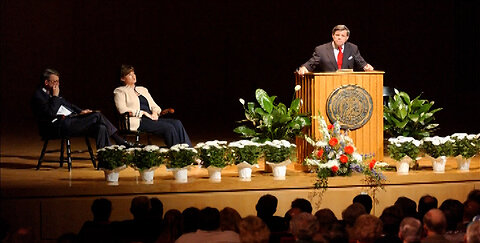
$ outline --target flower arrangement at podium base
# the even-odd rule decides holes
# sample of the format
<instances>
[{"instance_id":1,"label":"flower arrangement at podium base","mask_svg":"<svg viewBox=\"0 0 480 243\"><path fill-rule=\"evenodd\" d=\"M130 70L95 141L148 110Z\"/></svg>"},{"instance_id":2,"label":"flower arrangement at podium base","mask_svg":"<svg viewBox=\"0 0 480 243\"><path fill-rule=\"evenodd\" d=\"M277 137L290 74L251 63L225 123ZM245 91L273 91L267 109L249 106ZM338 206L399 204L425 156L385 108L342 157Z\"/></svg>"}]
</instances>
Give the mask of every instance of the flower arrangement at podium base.
<instances>
[{"instance_id":1,"label":"flower arrangement at podium base","mask_svg":"<svg viewBox=\"0 0 480 243\"><path fill-rule=\"evenodd\" d=\"M469 171L470 161L480 150L479 138L480 134L476 135L471 135L464 133L456 133L451 135L451 137L454 141L453 148L453 155L457 160L457 169L460 171Z\"/></svg>"},{"instance_id":2,"label":"flower arrangement at podium base","mask_svg":"<svg viewBox=\"0 0 480 243\"><path fill-rule=\"evenodd\" d=\"M373 160L365 162L367 158L372 156L363 156L357 152L352 139L348 135L347 133L340 130L340 126L337 122L332 125L327 125L323 117L319 115L313 118L318 119L319 125L319 130L321 134L320 140L316 141L308 136L305 136L306 141L314 147L312 154L303 163L309 167L317 173L317 180L315 184L315 188L322 188L324 192L328 187L328 178L335 176L349 176L353 173L362 173L365 177L364 182L375 191L378 187L383 188L383 183L386 179L380 171L388 164L381 162L377 162Z\"/></svg>"},{"instance_id":3,"label":"flower arrangement at podium base","mask_svg":"<svg viewBox=\"0 0 480 243\"><path fill-rule=\"evenodd\" d=\"M258 163L258 159L261 155L261 151L260 144L258 143L247 140L241 140L239 141L228 143L228 147L230 147L232 152L233 162L237 165L240 181L251 181L252 168L254 167L258 168L259 167Z\"/></svg>"},{"instance_id":4,"label":"flower arrangement at podium base","mask_svg":"<svg viewBox=\"0 0 480 243\"><path fill-rule=\"evenodd\" d=\"M263 144L262 148L265 156L266 166L270 166L272 169L274 180L285 180L286 172L286 166L290 164L296 147L296 145L291 143L286 140L274 140L272 141L268 141Z\"/></svg>"},{"instance_id":5,"label":"flower arrangement at podium base","mask_svg":"<svg viewBox=\"0 0 480 243\"><path fill-rule=\"evenodd\" d=\"M104 171L105 176L105 180L113 185L118 184L119 174L120 171L126 169L126 150L125 146L121 145L111 145L97 150L98 168Z\"/></svg>"},{"instance_id":6,"label":"flower arrangement at podium base","mask_svg":"<svg viewBox=\"0 0 480 243\"><path fill-rule=\"evenodd\" d=\"M449 136L443 137L433 136L435 137L427 137L423 138L421 148L429 158L432 162L433 173L445 173L445 168L447 157L452 155L453 151L453 145L454 141Z\"/></svg>"},{"instance_id":7,"label":"flower arrangement at podium base","mask_svg":"<svg viewBox=\"0 0 480 243\"><path fill-rule=\"evenodd\" d=\"M202 162L201 163L203 167L207 168L209 176L210 182L221 182L221 170L232 163L232 161L226 141L221 141L215 140L213 141L208 141L204 143L198 143L195 147L198 152L198 156Z\"/></svg>"},{"instance_id":8,"label":"flower arrangement at podium base","mask_svg":"<svg viewBox=\"0 0 480 243\"><path fill-rule=\"evenodd\" d=\"M195 159L197 154L197 150L191 147L187 144L178 144L171 147L167 154L166 166L168 170L172 171L176 182L179 183L188 183L188 166L189 166L196 162Z\"/></svg>"},{"instance_id":9,"label":"flower arrangement at podium base","mask_svg":"<svg viewBox=\"0 0 480 243\"><path fill-rule=\"evenodd\" d=\"M409 173L409 169L413 168L417 169L418 165L417 158L420 152L420 146L422 145L422 141L415 139L411 137L406 137L401 136L397 137L388 139L389 143L388 147L388 151L391 158L395 160L396 162L397 173L405 175Z\"/></svg>"}]
</instances>

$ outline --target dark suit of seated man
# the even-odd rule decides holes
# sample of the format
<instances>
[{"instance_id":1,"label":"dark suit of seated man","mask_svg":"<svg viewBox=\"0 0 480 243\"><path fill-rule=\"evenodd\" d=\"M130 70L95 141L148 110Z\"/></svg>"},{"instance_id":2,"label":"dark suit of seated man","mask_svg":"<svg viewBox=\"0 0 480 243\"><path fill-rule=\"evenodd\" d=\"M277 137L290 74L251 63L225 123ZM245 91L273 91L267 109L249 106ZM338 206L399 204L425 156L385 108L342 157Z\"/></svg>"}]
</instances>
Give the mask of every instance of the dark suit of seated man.
<instances>
[{"instance_id":1,"label":"dark suit of seated man","mask_svg":"<svg viewBox=\"0 0 480 243\"><path fill-rule=\"evenodd\" d=\"M96 144L97 150L111 144L109 137L113 138L118 145L130 145L116 133L117 129L111 123L108 119L99 112L94 112L88 109L82 109L70 103L59 95L60 91L59 84L59 72L52 69L46 69L42 75L43 85L36 90L32 99L32 109L38 121L41 137L79 136L87 135L96 139Z\"/></svg>"}]
</instances>

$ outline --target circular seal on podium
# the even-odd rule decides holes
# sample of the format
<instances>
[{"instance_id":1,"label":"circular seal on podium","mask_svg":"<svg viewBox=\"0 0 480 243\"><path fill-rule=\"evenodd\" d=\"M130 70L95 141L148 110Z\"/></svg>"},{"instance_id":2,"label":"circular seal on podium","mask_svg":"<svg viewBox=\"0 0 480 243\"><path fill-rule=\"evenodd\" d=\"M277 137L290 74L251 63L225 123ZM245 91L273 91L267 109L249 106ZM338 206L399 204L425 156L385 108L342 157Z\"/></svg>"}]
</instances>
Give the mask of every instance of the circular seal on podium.
<instances>
[{"instance_id":1,"label":"circular seal on podium","mask_svg":"<svg viewBox=\"0 0 480 243\"><path fill-rule=\"evenodd\" d=\"M373 103L372 98L366 90L357 85L344 85L334 90L327 99L327 115L332 123L337 122L340 124L342 129L347 129L352 130L360 128L369 121L372 115L373 107Z\"/></svg>"}]
</instances>

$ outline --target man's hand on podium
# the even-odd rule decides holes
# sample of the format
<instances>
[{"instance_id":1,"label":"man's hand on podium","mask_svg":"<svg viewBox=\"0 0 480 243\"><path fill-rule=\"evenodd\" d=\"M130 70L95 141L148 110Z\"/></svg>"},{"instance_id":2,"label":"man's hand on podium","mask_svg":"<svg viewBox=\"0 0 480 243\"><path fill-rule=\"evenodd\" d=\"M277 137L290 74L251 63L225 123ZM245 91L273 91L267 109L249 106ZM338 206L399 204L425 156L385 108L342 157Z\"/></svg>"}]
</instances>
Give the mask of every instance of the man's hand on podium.
<instances>
[{"instance_id":1,"label":"man's hand on podium","mask_svg":"<svg viewBox=\"0 0 480 243\"><path fill-rule=\"evenodd\" d=\"M371 64L367 64L363 67L364 71L373 71L374 70L373 66L369 65Z\"/></svg>"},{"instance_id":2,"label":"man's hand on podium","mask_svg":"<svg viewBox=\"0 0 480 243\"><path fill-rule=\"evenodd\" d=\"M299 75L303 75L308 72L309 72L307 68L303 66L299 67L301 68L298 68L297 72Z\"/></svg>"}]
</instances>

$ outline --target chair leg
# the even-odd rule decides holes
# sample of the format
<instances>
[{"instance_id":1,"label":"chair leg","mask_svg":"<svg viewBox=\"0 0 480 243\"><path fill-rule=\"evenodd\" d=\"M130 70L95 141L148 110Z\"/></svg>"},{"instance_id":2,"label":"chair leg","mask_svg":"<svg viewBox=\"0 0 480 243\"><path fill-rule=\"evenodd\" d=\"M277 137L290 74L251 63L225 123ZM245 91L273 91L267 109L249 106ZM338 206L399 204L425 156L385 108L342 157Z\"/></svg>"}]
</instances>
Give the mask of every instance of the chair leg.
<instances>
[{"instance_id":1,"label":"chair leg","mask_svg":"<svg viewBox=\"0 0 480 243\"><path fill-rule=\"evenodd\" d=\"M86 143L88 150L88 151L90 155L91 160L93 164L94 168L96 168L96 163L95 159L91 145L91 144L88 137L85 137Z\"/></svg>"},{"instance_id":2,"label":"chair leg","mask_svg":"<svg viewBox=\"0 0 480 243\"><path fill-rule=\"evenodd\" d=\"M35 169L39 170L41 166L41 164L44 158L48 143L48 141L50 140L46 139L43 146L40 157L39 158L37 166L37 168Z\"/></svg>"},{"instance_id":3,"label":"chair leg","mask_svg":"<svg viewBox=\"0 0 480 243\"><path fill-rule=\"evenodd\" d=\"M60 167L63 167L64 159L64 147L65 139L63 138L61 139L60 156Z\"/></svg>"},{"instance_id":4,"label":"chair leg","mask_svg":"<svg viewBox=\"0 0 480 243\"><path fill-rule=\"evenodd\" d=\"M64 139L66 140L67 156L68 170L70 173L72 165L71 150L71 146L70 139L68 138Z\"/></svg>"}]
</instances>

